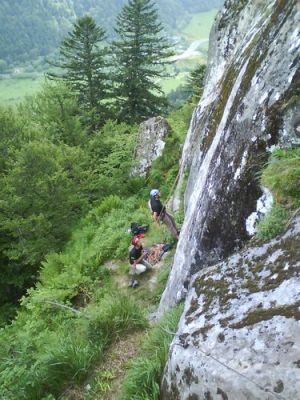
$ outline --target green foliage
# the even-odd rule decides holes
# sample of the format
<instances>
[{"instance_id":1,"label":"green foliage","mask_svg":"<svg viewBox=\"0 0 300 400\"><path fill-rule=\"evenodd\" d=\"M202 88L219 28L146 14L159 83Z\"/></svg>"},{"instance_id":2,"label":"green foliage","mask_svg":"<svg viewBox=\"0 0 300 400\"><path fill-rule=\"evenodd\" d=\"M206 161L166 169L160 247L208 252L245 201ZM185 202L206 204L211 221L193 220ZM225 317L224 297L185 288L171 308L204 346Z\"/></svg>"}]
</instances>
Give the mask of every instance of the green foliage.
<instances>
[{"instance_id":1,"label":"green foliage","mask_svg":"<svg viewBox=\"0 0 300 400\"><path fill-rule=\"evenodd\" d=\"M152 0L130 0L128 4L124 6L117 19L116 33L118 34L118 39L113 44L113 51L115 55L115 66L116 70L114 74L116 83L115 96L117 98L116 113L119 120L124 121L140 122L150 117L163 112L166 106L166 100L162 95L161 89L156 80L164 75L164 67L167 63L167 58L173 54L170 49L170 45L162 34L163 28L161 24L158 20L158 13Z\"/></svg>"},{"instance_id":2,"label":"green foliage","mask_svg":"<svg viewBox=\"0 0 300 400\"><path fill-rule=\"evenodd\" d=\"M97 126L101 125L107 117L108 110L105 101L108 97L109 83L109 79L106 70L107 66L107 62L105 58L108 49L100 47L100 43L104 41L105 37L105 32L102 28L97 26L92 16L86 16L78 18L74 24L73 29L64 40L59 48L60 57L59 62L50 63L60 69L63 73L49 73L48 76L53 79L62 79L67 85L71 87L78 97L79 103L86 112L84 117L86 125L93 129Z\"/></svg>"},{"instance_id":3,"label":"green foliage","mask_svg":"<svg viewBox=\"0 0 300 400\"><path fill-rule=\"evenodd\" d=\"M168 262L167 259L164 264L163 268L161 268L159 272L157 281L157 285L154 291L153 299L155 303L159 303L161 298L161 296L166 286L167 281L171 270L171 261Z\"/></svg>"},{"instance_id":4,"label":"green foliage","mask_svg":"<svg viewBox=\"0 0 300 400\"><path fill-rule=\"evenodd\" d=\"M48 291L46 287L39 287L37 291L32 291L30 301L26 300L27 312L24 308L10 327L0 333L1 348L0 353L0 383L3 395L9 400L17 398L22 399L39 399L49 394L57 396L67 384L81 384L86 377L93 363L98 359L103 357L105 350L112 341L129 331L143 328L147 326L147 322L141 310L134 299L113 290L94 288L90 282L90 302L88 306L74 314L70 310L60 307L53 307L54 304L60 305L59 301L49 303ZM59 282L57 279L56 288L51 281L51 292L53 295L58 288ZM82 281L82 275L77 278ZM14 377L20 378L15 381Z\"/></svg>"},{"instance_id":5,"label":"green foliage","mask_svg":"<svg viewBox=\"0 0 300 400\"><path fill-rule=\"evenodd\" d=\"M202 94L204 86L204 80L207 68L206 65L200 65L192 71L191 72L188 77L187 82L186 89L189 94L190 92L190 96L194 96L199 100Z\"/></svg>"},{"instance_id":6,"label":"green foliage","mask_svg":"<svg viewBox=\"0 0 300 400\"><path fill-rule=\"evenodd\" d=\"M1 289L0 304L9 300L15 302L25 293L26 288L33 285L41 263L49 253L63 249L76 223L89 206L87 202L100 201L111 194L130 196L144 185L144 179L131 177L130 172L133 162L132 158L136 128L128 125L108 121L102 129L91 137L87 136L80 123L77 111L77 102L71 92L62 84L46 83L42 92L33 99L28 100L15 111L0 109L0 135L1 139L0 150L1 155L0 170L1 195L0 208L1 233L0 246L1 278ZM110 244L106 243L107 247L103 255L94 256L88 267L97 271L98 260L109 254ZM122 249L126 247L126 238L111 231L112 241L119 241L122 245ZM109 200L102 204L103 209L108 206Z\"/></svg>"},{"instance_id":7,"label":"green foliage","mask_svg":"<svg viewBox=\"0 0 300 400\"><path fill-rule=\"evenodd\" d=\"M262 183L271 189L274 194L276 199L280 204L284 204L290 207L300 207L300 148L298 148L283 150L285 149L280 149L273 152L266 168L262 174Z\"/></svg>"},{"instance_id":8,"label":"green foliage","mask_svg":"<svg viewBox=\"0 0 300 400\"><path fill-rule=\"evenodd\" d=\"M102 199L112 193L118 195L133 195L144 184L144 180L140 178L135 178L130 175L131 170L133 166L133 156L136 137L137 127L123 123L119 124L114 121L108 120L103 128L94 134L86 145L86 149L88 156L88 163L87 167L90 172L88 179L88 190L93 199Z\"/></svg>"},{"instance_id":9,"label":"green foliage","mask_svg":"<svg viewBox=\"0 0 300 400\"><path fill-rule=\"evenodd\" d=\"M286 225L289 213L283 206L277 204L272 207L270 212L258 223L257 228L257 237L264 240L266 239L270 239L276 236L281 233L285 225Z\"/></svg>"},{"instance_id":10,"label":"green foliage","mask_svg":"<svg viewBox=\"0 0 300 400\"><path fill-rule=\"evenodd\" d=\"M272 153L266 167L262 173L262 184L271 190L275 198L275 203L270 212L259 222L258 227L257 237L261 239L270 239L281 233L286 224L291 211L300 206L300 147L292 149L278 149Z\"/></svg>"},{"instance_id":11,"label":"green foliage","mask_svg":"<svg viewBox=\"0 0 300 400\"><path fill-rule=\"evenodd\" d=\"M0 107L0 174L4 173L8 168L7 162L8 162L10 156L15 150L19 148L22 142L22 124L13 111L9 108L4 108Z\"/></svg>"},{"instance_id":12,"label":"green foliage","mask_svg":"<svg viewBox=\"0 0 300 400\"><path fill-rule=\"evenodd\" d=\"M21 115L25 115L30 124L31 129L43 128L43 134L54 143L64 143L71 146L76 146L82 144L86 138L86 136L80 122L80 117L78 114L78 104L76 96L62 82L54 84L53 82L45 81L41 91L35 96L28 99L19 106L18 110Z\"/></svg>"},{"instance_id":13,"label":"green foliage","mask_svg":"<svg viewBox=\"0 0 300 400\"><path fill-rule=\"evenodd\" d=\"M1 234L0 246L1 274L1 291L0 302L10 299L15 301L29 285L33 284L41 262L48 252L60 250L70 237L72 229L86 208L87 204L81 190L82 166L78 160L83 161L84 155L80 149L63 145L58 146L46 140L38 141L34 140L24 143L18 150L8 146L10 153L6 161L5 172L0 178L1 188L0 214Z\"/></svg>"},{"instance_id":14,"label":"green foliage","mask_svg":"<svg viewBox=\"0 0 300 400\"><path fill-rule=\"evenodd\" d=\"M149 222L148 210L138 208L136 199L132 198L124 200L115 196L110 196L92 210L75 232L65 251L60 254L50 254L44 262L39 281L35 288L28 291L27 297L22 300L22 308L13 324L0 333L0 388L0 396L11 400L15 398L26 399L38 399L51 394L55 396L62 390L66 382L80 384L86 376L88 370L95 361L103 356L105 350L111 342L126 331L143 328L147 325L145 318L135 300L113 289L109 277L102 265L105 261L114 257L127 257L129 238L125 233L131 221L141 218L141 223Z\"/></svg>"},{"instance_id":15,"label":"green foliage","mask_svg":"<svg viewBox=\"0 0 300 400\"><path fill-rule=\"evenodd\" d=\"M11 260L22 260L24 264L35 265L39 264L49 250L58 250L69 237L71 228L78 219L85 202L77 196L77 187L81 177L80 165L77 164L77 160L83 157L79 149L71 148L66 146L58 147L48 142L37 142L33 141L23 146L21 150L15 153L15 159L9 163L9 171L2 181L1 222L2 228L14 243L4 251Z\"/></svg>"},{"instance_id":16,"label":"green foliage","mask_svg":"<svg viewBox=\"0 0 300 400\"><path fill-rule=\"evenodd\" d=\"M89 336L92 342L97 341L100 337L102 343L110 344L113 340L128 331L144 328L147 326L147 321L140 308L136 302L131 298L119 292L114 291L104 297L101 303L101 310L94 308L89 327ZM90 312L89 307L86 312Z\"/></svg>"},{"instance_id":17,"label":"green foliage","mask_svg":"<svg viewBox=\"0 0 300 400\"><path fill-rule=\"evenodd\" d=\"M182 307L180 306L174 309L169 313L155 326L149 331L142 345L141 351L141 355L131 363L124 384L121 400L159 400L159 387L163 370L166 362L170 345L180 317L182 312Z\"/></svg>"}]
</instances>

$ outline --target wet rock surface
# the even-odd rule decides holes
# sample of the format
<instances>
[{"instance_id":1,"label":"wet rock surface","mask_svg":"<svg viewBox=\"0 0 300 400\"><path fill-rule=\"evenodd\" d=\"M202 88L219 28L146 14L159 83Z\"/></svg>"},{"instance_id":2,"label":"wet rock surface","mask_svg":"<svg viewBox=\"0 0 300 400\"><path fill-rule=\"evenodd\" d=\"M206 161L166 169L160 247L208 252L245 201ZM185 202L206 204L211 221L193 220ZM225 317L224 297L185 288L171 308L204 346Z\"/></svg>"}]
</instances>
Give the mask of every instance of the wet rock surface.
<instances>
[{"instance_id":1,"label":"wet rock surface","mask_svg":"<svg viewBox=\"0 0 300 400\"><path fill-rule=\"evenodd\" d=\"M170 130L170 128L166 120L162 117L154 117L142 123L139 128L137 145L135 150L135 154L136 166L133 172L134 175L145 176L151 166L153 161L162 155L165 145L165 140Z\"/></svg>"}]
</instances>

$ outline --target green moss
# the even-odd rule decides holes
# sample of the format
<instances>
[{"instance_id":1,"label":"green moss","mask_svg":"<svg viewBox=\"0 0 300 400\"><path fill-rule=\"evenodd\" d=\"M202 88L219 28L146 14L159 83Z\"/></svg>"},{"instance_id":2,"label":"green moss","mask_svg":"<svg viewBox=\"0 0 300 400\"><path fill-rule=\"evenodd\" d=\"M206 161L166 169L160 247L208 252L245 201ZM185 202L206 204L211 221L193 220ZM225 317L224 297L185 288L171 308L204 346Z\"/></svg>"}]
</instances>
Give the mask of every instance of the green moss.
<instances>
[{"instance_id":1,"label":"green moss","mask_svg":"<svg viewBox=\"0 0 300 400\"><path fill-rule=\"evenodd\" d=\"M258 309L249 313L244 319L237 323L229 325L230 329L240 329L246 326L250 326L262 321L266 321L271 319L275 316L283 316L289 318L294 318L299 321L300 317L300 310L299 312L300 301L292 305L273 308L265 310L263 309Z\"/></svg>"},{"instance_id":2,"label":"green moss","mask_svg":"<svg viewBox=\"0 0 300 400\"><path fill-rule=\"evenodd\" d=\"M188 316L195 312L196 310L197 312L198 307L199 307L197 298L194 297L191 301L189 310L187 311L186 316Z\"/></svg>"},{"instance_id":3,"label":"green moss","mask_svg":"<svg viewBox=\"0 0 300 400\"><path fill-rule=\"evenodd\" d=\"M258 285L256 280L247 279L242 285L242 288L246 289L251 293L259 292L261 290L259 286Z\"/></svg>"},{"instance_id":4,"label":"green moss","mask_svg":"<svg viewBox=\"0 0 300 400\"><path fill-rule=\"evenodd\" d=\"M226 310L228 301L232 299L237 297L235 289L230 291L229 284L225 279L221 280L215 280L211 278L206 279L206 275L195 280L194 287L199 298L200 295L204 295L204 306L199 315L207 312L212 302L218 300L220 308L222 311Z\"/></svg>"},{"instance_id":5,"label":"green moss","mask_svg":"<svg viewBox=\"0 0 300 400\"><path fill-rule=\"evenodd\" d=\"M228 326L230 321L235 318L234 317L232 314L231 316L230 316L226 318L220 319L219 322L220 326L225 328L226 327Z\"/></svg>"},{"instance_id":6,"label":"green moss","mask_svg":"<svg viewBox=\"0 0 300 400\"><path fill-rule=\"evenodd\" d=\"M284 389L284 384L282 380L278 380L276 383L275 387L273 389L274 392L277 393L281 393Z\"/></svg>"}]
</instances>

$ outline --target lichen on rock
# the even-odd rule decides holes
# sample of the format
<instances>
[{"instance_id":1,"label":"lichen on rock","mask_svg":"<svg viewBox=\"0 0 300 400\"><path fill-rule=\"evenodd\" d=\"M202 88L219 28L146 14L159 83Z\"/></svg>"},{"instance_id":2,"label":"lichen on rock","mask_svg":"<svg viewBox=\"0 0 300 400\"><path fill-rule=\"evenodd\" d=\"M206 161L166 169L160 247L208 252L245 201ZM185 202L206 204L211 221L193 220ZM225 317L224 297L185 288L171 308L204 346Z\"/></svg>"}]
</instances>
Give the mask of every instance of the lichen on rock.
<instances>
[{"instance_id":1,"label":"lichen on rock","mask_svg":"<svg viewBox=\"0 0 300 400\"><path fill-rule=\"evenodd\" d=\"M177 333L172 343L170 355L164 378L164 394L168 393L170 384L177 386L182 398L188 394L196 394L204 400L207 392L214 398L223 391L229 399L267 399L278 398L271 394L282 393L282 399L295 399L300 391L300 382L295 378L299 372L298 361L300 357L300 283L299 278L300 256L300 216L297 216L284 234L260 246L246 248L243 252L233 255L224 261L199 272L194 276ZM180 365L175 375L171 373L176 365Z\"/></svg>"}]
</instances>

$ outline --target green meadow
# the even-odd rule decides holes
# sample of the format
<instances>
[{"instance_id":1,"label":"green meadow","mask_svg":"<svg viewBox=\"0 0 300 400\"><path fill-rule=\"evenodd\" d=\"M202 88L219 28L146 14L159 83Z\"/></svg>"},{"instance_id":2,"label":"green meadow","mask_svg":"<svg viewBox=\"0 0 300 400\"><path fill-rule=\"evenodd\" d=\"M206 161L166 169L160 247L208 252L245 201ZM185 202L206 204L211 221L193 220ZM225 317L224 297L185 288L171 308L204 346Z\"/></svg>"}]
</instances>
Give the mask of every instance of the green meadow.
<instances>
[{"instance_id":1,"label":"green meadow","mask_svg":"<svg viewBox=\"0 0 300 400\"><path fill-rule=\"evenodd\" d=\"M38 77L30 78L20 78L0 79L0 105L12 106L16 104L25 98L34 94L40 89L41 85L44 81L44 75L39 75Z\"/></svg>"}]
</instances>

